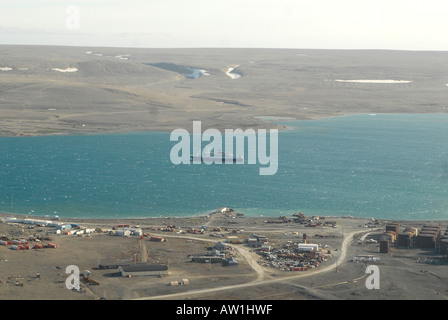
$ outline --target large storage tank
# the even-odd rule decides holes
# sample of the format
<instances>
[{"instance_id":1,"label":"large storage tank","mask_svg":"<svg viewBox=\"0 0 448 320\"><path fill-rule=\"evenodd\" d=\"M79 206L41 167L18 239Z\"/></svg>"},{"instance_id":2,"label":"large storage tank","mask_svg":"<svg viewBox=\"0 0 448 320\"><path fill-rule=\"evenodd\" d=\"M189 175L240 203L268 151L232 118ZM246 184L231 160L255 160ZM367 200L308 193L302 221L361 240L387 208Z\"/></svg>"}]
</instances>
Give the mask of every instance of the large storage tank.
<instances>
[{"instance_id":1,"label":"large storage tank","mask_svg":"<svg viewBox=\"0 0 448 320\"><path fill-rule=\"evenodd\" d=\"M401 233L400 232L400 224L398 223L388 223L386 226L386 232L391 231L395 232L397 234Z\"/></svg>"},{"instance_id":2,"label":"large storage tank","mask_svg":"<svg viewBox=\"0 0 448 320\"><path fill-rule=\"evenodd\" d=\"M439 244L439 252L443 254L448 254L448 239L442 239Z\"/></svg>"},{"instance_id":3,"label":"large storage tank","mask_svg":"<svg viewBox=\"0 0 448 320\"><path fill-rule=\"evenodd\" d=\"M434 247L437 247L439 238L440 231L434 228L423 228L420 233L419 235L429 236L433 236L434 238L434 243L435 241ZM430 247L433 248L432 244L431 243Z\"/></svg>"},{"instance_id":4,"label":"large storage tank","mask_svg":"<svg viewBox=\"0 0 448 320\"><path fill-rule=\"evenodd\" d=\"M423 228L435 228L441 230L441 227L436 225L423 225Z\"/></svg>"},{"instance_id":5,"label":"large storage tank","mask_svg":"<svg viewBox=\"0 0 448 320\"><path fill-rule=\"evenodd\" d=\"M414 234L413 233L408 231L398 235L397 242L399 247L400 246L409 248L412 247L412 238Z\"/></svg>"},{"instance_id":6,"label":"large storage tank","mask_svg":"<svg viewBox=\"0 0 448 320\"><path fill-rule=\"evenodd\" d=\"M424 232L433 232L437 234L438 236L440 233L440 229L438 228L431 228L425 227L421 229L422 234Z\"/></svg>"},{"instance_id":7,"label":"large storage tank","mask_svg":"<svg viewBox=\"0 0 448 320\"><path fill-rule=\"evenodd\" d=\"M436 231L430 230L422 230L421 232L420 230L419 236L422 235L432 235L436 237L438 236L438 233Z\"/></svg>"},{"instance_id":8,"label":"large storage tank","mask_svg":"<svg viewBox=\"0 0 448 320\"><path fill-rule=\"evenodd\" d=\"M414 236L418 235L418 229L413 227L407 227L406 229L405 227L404 233L409 232L410 232L414 235L416 235Z\"/></svg>"},{"instance_id":9,"label":"large storage tank","mask_svg":"<svg viewBox=\"0 0 448 320\"><path fill-rule=\"evenodd\" d=\"M380 243L380 253L388 253L389 251L389 243L391 243L387 240L381 240Z\"/></svg>"},{"instance_id":10,"label":"large storage tank","mask_svg":"<svg viewBox=\"0 0 448 320\"><path fill-rule=\"evenodd\" d=\"M387 241L391 243L393 243L395 241L395 237L396 237L395 233L391 231L387 231L389 232L386 232L382 234L381 235L381 240L383 241Z\"/></svg>"},{"instance_id":11,"label":"large storage tank","mask_svg":"<svg viewBox=\"0 0 448 320\"><path fill-rule=\"evenodd\" d=\"M435 248L436 246L436 235L431 233L420 233L418 237L417 235L417 246L420 248Z\"/></svg>"},{"instance_id":12,"label":"large storage tank","mask_svg":"<svg viewBox=\"0 0 448 320\"><path fill-rule=\"evenodd\" d=\"M421 233L433 232L436 233L436 236L439 236L441 232L441 227L437 226L429 225L424 225L422 229L421 228Z\"/></svg>"}]
</instances>

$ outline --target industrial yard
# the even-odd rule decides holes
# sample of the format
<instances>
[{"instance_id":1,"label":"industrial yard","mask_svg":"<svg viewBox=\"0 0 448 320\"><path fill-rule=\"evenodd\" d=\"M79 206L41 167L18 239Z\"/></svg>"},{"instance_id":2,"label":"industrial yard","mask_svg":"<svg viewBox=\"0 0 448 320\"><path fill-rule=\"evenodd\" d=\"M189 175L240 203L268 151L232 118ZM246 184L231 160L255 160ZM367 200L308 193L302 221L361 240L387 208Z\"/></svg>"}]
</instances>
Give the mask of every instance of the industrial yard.
<instances>
[{"instance_id":1,"label":"industrial yard","mask_svg":"<svg viewBox=\"0 0 448 320\"><path fill-rule=\"evenodd\" d=\"M158 218L115 220L66 219L56 220L49 218L2 214L0 226L0 299L170 299L375 299L448 299L448 265L447 250L448 222L408 221L386 221L345 217L309 217L303 213L297 213L289 217L248 217L221 207L217 212L206 216L182 218ZM377 265L380 271L380 289L369 289L365 286L367 265ZM67 282L72 273L66 271L68 266L77 266L80 273L80 287L67 289Z\"/></svg>"}]
</instances>

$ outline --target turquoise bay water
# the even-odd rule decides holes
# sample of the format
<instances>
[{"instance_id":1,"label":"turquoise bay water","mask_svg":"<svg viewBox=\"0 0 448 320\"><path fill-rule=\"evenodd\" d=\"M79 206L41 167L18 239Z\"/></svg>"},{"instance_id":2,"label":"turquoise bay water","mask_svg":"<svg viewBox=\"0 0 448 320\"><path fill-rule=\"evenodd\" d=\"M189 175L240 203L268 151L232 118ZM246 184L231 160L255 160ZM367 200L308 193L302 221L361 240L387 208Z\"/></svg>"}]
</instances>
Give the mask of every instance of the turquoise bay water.
<instances>
[{"instance_id":1,"label":"turquoise bay water","mask_svg":"<svg viewBox=\"0 0 448 320\"><path fill-rule=\"evenodd\" d=\"M278 173L271 176L259 176L260 165L205 165L173 165L170 160L170 150L177 142L170 142L170 133L140 133L92 135L0 138L0 212L69 217L102 218L168 216L188 216L206 213L222 206L232 207L249 216L272 216L287 215L300 211L310 215L373 217L386 219L431 220L448 219L448 115L357 115L308 121L283 122L292 129L279 133Z\"/></svg>"}]
</instances>

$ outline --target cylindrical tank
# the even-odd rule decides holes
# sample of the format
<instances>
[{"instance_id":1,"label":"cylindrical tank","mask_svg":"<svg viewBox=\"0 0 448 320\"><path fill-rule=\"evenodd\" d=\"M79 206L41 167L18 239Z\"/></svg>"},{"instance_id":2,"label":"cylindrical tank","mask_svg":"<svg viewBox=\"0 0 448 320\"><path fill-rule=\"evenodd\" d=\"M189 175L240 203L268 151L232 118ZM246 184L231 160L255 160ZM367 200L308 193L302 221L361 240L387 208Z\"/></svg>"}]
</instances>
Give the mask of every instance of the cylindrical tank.
<instances>
[{"instance_id":1,"label":"cylindrical tank","mask_svg":"<svg viewBox=\"0 0 448 320\"><path fill-rule=\"evenodd\" d=\"M438 234L440 234L440 229L438 228L429 228L426 227L422 228L421 232L425 232L429 231L430 232L434 232Z\"/></svg>"},{"instance_id":2,"label":"cylindrical tank","mask_svg":"<svg viewBox=\"0 0 448 320\"><path fill-rule=\"evenodd\" d=\"M424 235L431 235L436 236L439 234L435 231L428 230L424 230L420 232L419 235L419 236Z\"/></svg>"},{"instance_id":3,"label":"cylindrical tank","mask_svg":"<svg viewBox=\"0 0 448 320\"><path fill-rule=\"evenodd\" d=\"M439 236L438 235L438 233L436 231L424 230L420 232L419 235L419 236L422 235L433 235L435 237Z\"/></svg>"},{"instance_id":4,"label":"cylindrical tank","mask_svg":"<svg viewBox=\"0 0 448 320\"><path fill-rule=\"evenodd\" d=\"M390 231L386 232L391 235L393 240L391 241L394 242L396 241L398 232Z\"/></svg>"},{"instance_id":5,"label":"cylindrical tank","mask_svg":"<svg viewBox=\"0 0 448 320\"><path fill-rule=\"evenodd\" d=\"M406 232L410 232L414 235L417 235L418 231L418 229L413 227L407 227L406 229L405 227L404 233Z\"/></svg>"},{"instance_id":6,"label":"cylindrical tank","mask_svg":"<svg viewBox=\"0 0 448 320\"><path fill-rule=\"evenodd\" d=\"M440 230L442 228L440 226L434 225L423 225L423 228L436 228Z\"/></svg>"},{"instance_id":7,"label":"cylindrical tank","mask_svg":"<svg viewBox=\"0 0 448 320\"><path fill-rule=\"evenodd\" d=\"M387 240L381 240L380 243L380 253L388 253L389 251L389 243L391 243Z\"/></svg>"},{"instance_id":8,"label":"cylindrical tank","mask_svg":"<svg viewBox=\"0 0 448 320\"><path fill-rule=\"evenodd\" d=\"M417 238L417 246L421 248L435 248L436 246L436 236L433 234L422 234L421 232Z\"/></svg>"},{"instance_id":9,"label":"cylindrical tank","mask_svg":"<svg viewBox=\"0 0 448 320\"><path fill-rule=\"evenodd\" d=\"M447 253L448 253L448 239L442 239L439 244L439 252L444 254Z\"/></svg>"},{"instance_id":10,"label":"cylindrical tank","mask_svg":"<svg viewBox=\"0 0 448 320\"><path fill-rule=\"evenodd\" d=\"M437 233L428 231L424 231L426 232L419 232L421 233L417 236L422 237L426 237L430 236L435 238L437 237Z\"/></svg>"},{"instance_id":11,"label":"cylindrical tank","mask_svg":"<svg viewBox=\"0 0 448 320\"><path fill-rule=\"evenodd\" d=\"M388 223L386 226L386 232L388 231L392 231L396 233L397 235L400 231L400 224L398 223Z\"/></svg>"},{"instance_id":12,"label":"cylindrical tank","mask_svg":"<svg viewBox=\"0 0 448 320\"><path fill-rule=\"evenodd\" d=\"M398 235L397 240L399 246L406 247L411 247L411 241L413 234L412 232L405 232L403 233Z\"/></svg>"},{"instance_id":13,"label":"cylindrical tank","mask_svg":"<svg viewBox=\"0 0 448 320\"><path fill-rule=\"evenodd\" d=\"M387 241L391 243L394 242L395 238L395 234L392 232L386 232L381 235L381 241Z\"/></svg>"}]
</instances>

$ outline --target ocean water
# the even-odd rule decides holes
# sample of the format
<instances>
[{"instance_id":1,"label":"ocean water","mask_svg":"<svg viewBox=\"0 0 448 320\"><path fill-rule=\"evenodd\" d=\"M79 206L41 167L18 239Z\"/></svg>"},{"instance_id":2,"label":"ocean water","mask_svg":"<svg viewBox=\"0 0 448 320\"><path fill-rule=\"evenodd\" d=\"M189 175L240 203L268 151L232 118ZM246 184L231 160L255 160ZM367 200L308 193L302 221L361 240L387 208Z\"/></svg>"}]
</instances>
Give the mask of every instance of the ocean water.
<instances>
[{"instance_id":1,"label":"ocean water","mask_svg":"<svg viewBox=\"0 0 448 320\"><path fill-rule=\"evenodd\" d=\"M290 121L281 123L290 126L290 130L279 132L278 169L276 175L266 176L259 175L260 164L203 164L173 165L170 160L170 150L177 142L170 142L170 133L135 133L117 134L0 138L0 212L67 217L100 218L177 216L189 216L207 213L221 206L231 207L248 216L278 216L301 212L310 215L373 217L385 219L432 220L448 219L448 115L387 115L380 114L338 117L309 121Z\"/></svg>"}]
</instances>

